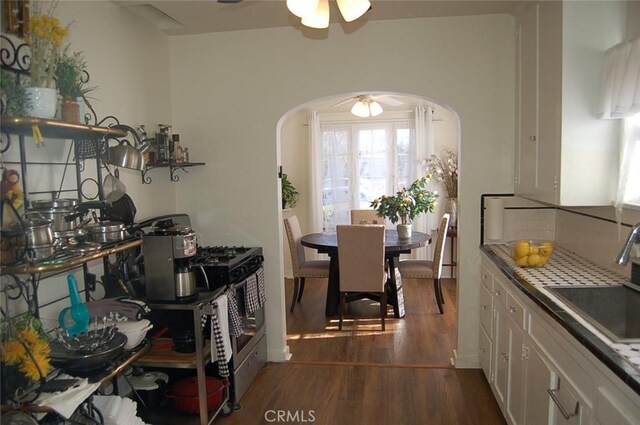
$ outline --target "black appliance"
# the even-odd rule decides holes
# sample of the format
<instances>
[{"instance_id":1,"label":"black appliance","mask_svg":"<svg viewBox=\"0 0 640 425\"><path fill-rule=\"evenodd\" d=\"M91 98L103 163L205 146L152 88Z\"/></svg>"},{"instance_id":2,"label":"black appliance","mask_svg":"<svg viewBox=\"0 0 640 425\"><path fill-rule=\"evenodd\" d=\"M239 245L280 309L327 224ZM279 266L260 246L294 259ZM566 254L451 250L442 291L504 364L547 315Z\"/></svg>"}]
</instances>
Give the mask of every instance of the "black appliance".
<instances>
[{"instance_id":1,"label":"black appliance","mask_svg":"<svg viewBox=\"0 0 640 425\"><path fill-rule=\"evenodd\" d=\"M266 364L267 348L264 307L260 307L253 313L248 312L245 303L245 293L247 285L247 278L261 269L264 259L261 247L211 246L197 248L197 252L190 260L191 268L200 268L207 280L206 284L211 291L222 288L232 291L238 306L238 311L242 325L242 334L237 337L230 337L233 351L230 364L231 398L233 403L238 403L244 393L262 367Z\"/></svg>"}]
</instances>

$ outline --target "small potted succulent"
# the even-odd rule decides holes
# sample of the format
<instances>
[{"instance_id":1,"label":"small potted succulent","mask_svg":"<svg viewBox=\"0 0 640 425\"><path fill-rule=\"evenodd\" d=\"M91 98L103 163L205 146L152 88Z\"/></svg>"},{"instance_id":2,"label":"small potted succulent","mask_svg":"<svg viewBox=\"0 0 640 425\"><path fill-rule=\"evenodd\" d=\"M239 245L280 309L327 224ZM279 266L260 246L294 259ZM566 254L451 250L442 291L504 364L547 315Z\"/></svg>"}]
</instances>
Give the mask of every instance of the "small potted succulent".
<instances>
[{"instance_id":1,"label":"small potted succulent","mask_svg":"<svg viewBox=\"0 0 640 425\"><path fill-rule=\"evenodd\" d=\"M296 207L299 197L299 193L288 178L287 174L284 173L281 180L282 188L282 207L283 209Z\"/></svg>"},{"instance_id":2,"label":"small potted succulent","mask_svg":"<svg viewBox=\"0 0 640 425\"><path fill-rule=\"evenodd\" d=\"M388 218L390 222L394 224L399 222L397 229L399 238L403 239L407 239L411 237L411 221L421 214L434 211L436 205L436 201L439 195L435 192L426 190L426 186L431 177L430 173L426 176L418 179L411 184L409 188L404 188L393 195L384 195L372 201L370 206L377 211L379 217Z\"/></svg>"}]
</instances>

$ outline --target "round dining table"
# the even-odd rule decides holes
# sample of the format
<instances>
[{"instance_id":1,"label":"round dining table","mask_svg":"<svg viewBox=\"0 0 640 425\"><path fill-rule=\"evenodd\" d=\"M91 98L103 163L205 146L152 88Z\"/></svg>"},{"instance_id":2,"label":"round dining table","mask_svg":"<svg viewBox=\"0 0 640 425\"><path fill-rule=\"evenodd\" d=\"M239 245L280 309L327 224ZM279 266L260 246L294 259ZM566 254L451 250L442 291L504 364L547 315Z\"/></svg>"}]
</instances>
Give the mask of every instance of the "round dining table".
<instances>
[{"instance_id":1,"label":"round dining table","mask_svg":"<svg viewBox=\"0 0 640 425\"><path fill-rule=\"evenodd\" d=\"M392 305L394 310L394 315L397 319L405 316L404 299L401 281L396 280L395 272L400 254L408 254L414 249L428 245L431 241L431 236L425 233L413 231L410 239L400 239L396 230L387 229L385 233L385 257L388 264L387 295L388 303ZM322 233L313 233L302 236L301 242L303 246L315 249L320 253L328 254L330 261L330 269L325 310L325 316L333 316L338 315L340 294L337 232L324 232Z\"/></svg>"}]
</instances>

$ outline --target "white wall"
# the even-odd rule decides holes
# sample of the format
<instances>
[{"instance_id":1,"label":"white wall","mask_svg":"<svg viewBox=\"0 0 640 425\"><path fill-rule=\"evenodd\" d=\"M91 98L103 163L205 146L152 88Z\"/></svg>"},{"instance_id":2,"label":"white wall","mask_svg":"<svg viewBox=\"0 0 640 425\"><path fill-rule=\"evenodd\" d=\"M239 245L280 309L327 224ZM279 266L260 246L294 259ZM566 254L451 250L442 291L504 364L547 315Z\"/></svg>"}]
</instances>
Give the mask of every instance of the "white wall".
<instances>
[{"instance_id":1,"label":"white wall","mask_svg":"<svg viewBox=\"0 0 640 425\"><path fill-rule=\"evenodd\" d=\"M93 104L100 119L112 114L123 123L135 128L140 124L147 124L148 128L153 128L158 122L170 122L169 70L168 57L168 38L114 3L101 1L75 1L71 2L60 2L55 14L63 25L73 21L69 39L72 51L83 51L91 78L90 84L99 87L89 95L95 98ZM142 185L140 173L121 168L120 176L138 210L137 219L175 211L175 184L169 183L168 170L151 171L152 185ZM63 167L33 166L29 168L30 189L50 190L58 189L62 176ZM46 148L36 148L28 137L29 160L65 161L69 144L60 140L45 139ZM47 280L40 287L38 296L42 304L68 295L64 274L60 277ZM63 300L42 310L43 320L47 325L56 325L58 312L69 303ZM69 170L65 179L65 188L75 187L75 176L73 170ZM91 263L91 271L100 277L102 273L101 261ZM18 149L12 148L5 159L18 159ZM92 161L88 161L86 176L95 175ZM17 312L25 305L12 305L10 311ZM81 270L74 273L81 283ZM73 194L62 195L69 198Z\"/></svg>"},{"instance_id":2,"label":"white wall","mask_svg":"<svg viewBox=\"0 0 640 425\"><path fill-rule=\"evenodd\" d=\"M286 359L288 352L285 339L281 211L276 167L281 163L278 141L278 121L289 111L311 100L341 93L376 90L418 95L449 106L459 114L461 142L460 221L459 340L457 352L459 366L477 366L477 310L479 257L479 197L482 192L512 192L514 115L514 19L505 15L471 17L411 19L398 21L369 22L357 31L345 35L339 25L330 26L326 38L308 39L293 27L174 37L170 39L172 119L192 148L192 158L207 162L207 166L195 169L182 180L189 189L177 193L178 205L185 205L205 243L260 245L264 247L267 288L267 331L269 335L269 359L276 360Z\"/></svg>"}]
</instances>

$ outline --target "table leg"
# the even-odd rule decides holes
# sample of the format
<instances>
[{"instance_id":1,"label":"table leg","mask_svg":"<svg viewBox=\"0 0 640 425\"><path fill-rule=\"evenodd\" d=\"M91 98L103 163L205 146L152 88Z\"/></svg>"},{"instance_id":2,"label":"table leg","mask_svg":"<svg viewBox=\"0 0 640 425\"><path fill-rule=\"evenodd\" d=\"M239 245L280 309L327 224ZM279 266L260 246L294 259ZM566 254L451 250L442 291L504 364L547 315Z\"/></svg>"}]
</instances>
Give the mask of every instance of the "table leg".
<instances>
[{"instance_id":1,"label":"table leg","mask_svg":"<svg viewBox=\"0 0 640 425\"><path fill-rule=\"evenodd\" d=\"M339 311L340 294L339 289L339 273L338 256L337 255L330 255L330 268L328 282L326 301L325 312L325 316L336 316Z\"/></svg>"},{"instance_id":2,"label":"table leg","mask_svg":"<svg viewBox=\"0 0 640 425\"><path fill-rule=\"evenodd\" d=\"M394 256L392 256L387 258L388 262L388 270L389 276L387 285L388 303L393 304L394 313L394 317L401 318L405 316L404 297L402 285L401 281L397 281L395 275L396 265L399 258Z\"/></svg>"}]
</instances>

